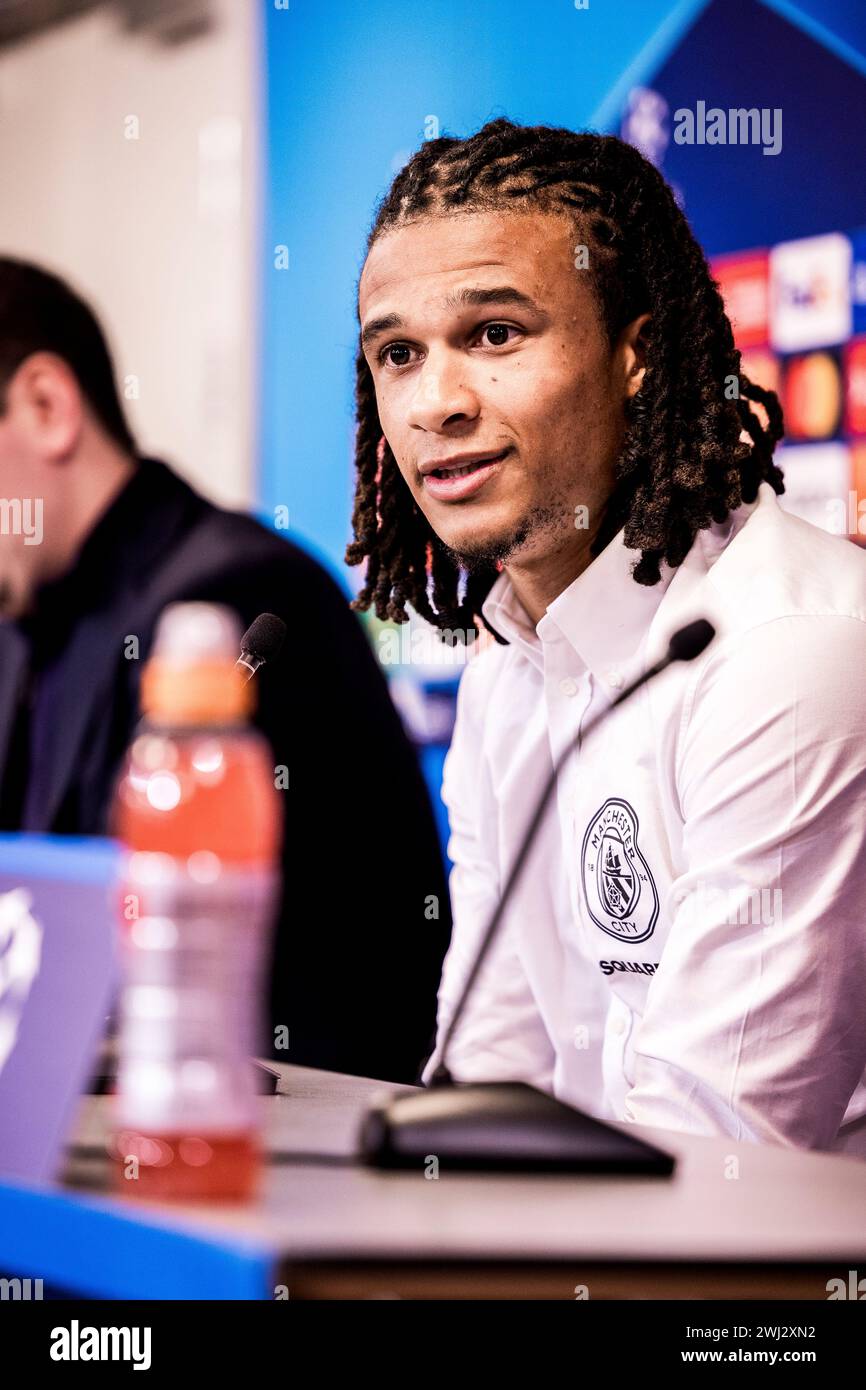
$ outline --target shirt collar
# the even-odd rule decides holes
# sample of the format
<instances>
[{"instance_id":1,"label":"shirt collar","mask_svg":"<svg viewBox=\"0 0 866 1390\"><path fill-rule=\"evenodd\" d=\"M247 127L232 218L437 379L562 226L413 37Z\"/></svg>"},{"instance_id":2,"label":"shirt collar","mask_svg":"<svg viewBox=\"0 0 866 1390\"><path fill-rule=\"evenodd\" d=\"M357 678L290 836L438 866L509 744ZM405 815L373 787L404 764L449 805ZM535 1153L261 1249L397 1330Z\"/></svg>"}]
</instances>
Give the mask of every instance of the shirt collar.
<instances>
[{"instance_id":1,"label":"shirt collar","mask_svg":"<svg viewBox=\"0 0 866 1390\"><path fill-rule=\"evenodd\" d=\"M620 674L637 653L675 572L663 560L660 565L660 579L654 586L635 583L633 572L641 553L625 546L622 529L592 562L548 607L536 630L543 641L549 633L560 633L595 677L606 680L613 674Z\"/></svg>"},{"instance_id":2,"label":"shirt collar","mask_svg":"<svg viewBox=\"0 0 866 1390\"><path fill-rule=\"evenodd\" d=\"M531 620L517 597L509 576L504 570L494 582L481 606L481 612L485 619L500 636L523 651L536 666L541 664L541 644Z\"/></svg>"},{"instance_id":3,"label":"shirt collar","mask_svg":"<svg viewBox=\"0 0 866 1390\"><path fill-rule=\"evenodd\" d=\"M537 625L532 624L505 570L498 576L482 605L482 614L494 629L515 645L543 672L545 645L565 640L579 659L580 669L587 668L597 679L616 684L626 678L662 601L678 571L661 561L659 582L649 586L636 583L632 575L640 553L625 546L622 529L589 566L552 601ZM723 523L715 523L699 532L681 569L691 577L694 570L704 575L757 504L751 503L730 514ZM759 495L771 489L762 483Z\"/></svg>"}]
</instances>

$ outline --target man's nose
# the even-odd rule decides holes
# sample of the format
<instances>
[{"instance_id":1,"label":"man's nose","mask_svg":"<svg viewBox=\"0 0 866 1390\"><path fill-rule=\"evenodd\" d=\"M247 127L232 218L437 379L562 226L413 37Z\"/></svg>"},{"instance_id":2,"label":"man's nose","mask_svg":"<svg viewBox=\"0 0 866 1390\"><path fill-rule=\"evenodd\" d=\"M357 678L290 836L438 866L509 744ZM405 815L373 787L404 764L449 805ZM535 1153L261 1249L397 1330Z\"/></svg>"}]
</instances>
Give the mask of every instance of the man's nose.
<instances>
[{"instance_id":1,"label":"man's nose","mask_svg":"<svg viewBox=\"0 0 866 1390\"><path fill-rule=\"evenodd\" d=\"M468 380L466 365L457 355L449 352L435 353L431 351L420 370L410 408L409 424L413 427L429 431L437 431L452 419L474 419L480 408L477 395Z\"/></svg>"}]
</instances>

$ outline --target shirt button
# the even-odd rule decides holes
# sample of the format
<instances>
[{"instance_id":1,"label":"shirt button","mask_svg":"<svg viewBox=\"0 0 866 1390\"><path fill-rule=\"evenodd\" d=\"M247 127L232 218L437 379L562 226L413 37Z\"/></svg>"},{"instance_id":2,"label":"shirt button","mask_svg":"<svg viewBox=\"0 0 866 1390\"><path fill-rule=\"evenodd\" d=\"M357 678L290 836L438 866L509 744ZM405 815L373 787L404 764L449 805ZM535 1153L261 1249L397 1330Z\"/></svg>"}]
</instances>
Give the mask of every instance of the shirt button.
<instances>
[{"instance_id":1,"label":"shirt button","mask_svg":"<svg viewBox=\"0 0 866 1390\"><path fill-rule=\"evenodd\" d=\"M568 677L560 680L559 687L561 693L567 696L574 696L577 692L578 687L576 682L572 678Z\"/></svg>"},{"instance_id":2,"label":"shirt button","mask_svg":"<svg viewBox=\"0 0 866 1390\"><path fill-rule=\"evenodd\" d=\"M627 1025L625 1020L621 1015L617 1015L612 1022L612 1031L617 1034L622 1034L625 1030Z\"/></svg>"},{"instance_id":3,"label":"shirt button","mask_svg":"<svg viewBox=\"0 0 866 1390\"><path fill-rule=\"evenodd\" d=\"M607 675L606 679L608 684L613 688L618 689L622 687L624 683L622 674L616 670L611 670Z\"/></svg>"}]
</instances>

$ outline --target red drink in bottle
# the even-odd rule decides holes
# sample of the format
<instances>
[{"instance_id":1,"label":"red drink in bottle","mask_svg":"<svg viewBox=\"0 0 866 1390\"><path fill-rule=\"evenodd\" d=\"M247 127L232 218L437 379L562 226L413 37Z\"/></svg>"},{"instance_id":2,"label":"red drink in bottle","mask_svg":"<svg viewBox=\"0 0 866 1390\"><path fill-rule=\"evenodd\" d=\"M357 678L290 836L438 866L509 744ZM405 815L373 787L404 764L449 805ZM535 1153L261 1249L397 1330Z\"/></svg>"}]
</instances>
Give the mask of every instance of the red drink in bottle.
<instances>
[{"instance_id":1,"label":"red drink in bottle","mask_svg":"<svg viewBox=\"0 0 866 1390\"><path fill-rule=\"evenodd\" d=\"M159 1198L243 1199L254 1193L260 1166L260 1104L252 1058L262 1052L266 960L277 894L281 812L269 744L247 724L256 689L235 666L241 631L230 610L209 604L171 604L161 617L151 659L142 675L142 722L131 746L115 797L114 832L127 848L121 897L124 979L119 1015L115 1150L119 1185L126 1195Z\"/></svg>"}]
</instances>

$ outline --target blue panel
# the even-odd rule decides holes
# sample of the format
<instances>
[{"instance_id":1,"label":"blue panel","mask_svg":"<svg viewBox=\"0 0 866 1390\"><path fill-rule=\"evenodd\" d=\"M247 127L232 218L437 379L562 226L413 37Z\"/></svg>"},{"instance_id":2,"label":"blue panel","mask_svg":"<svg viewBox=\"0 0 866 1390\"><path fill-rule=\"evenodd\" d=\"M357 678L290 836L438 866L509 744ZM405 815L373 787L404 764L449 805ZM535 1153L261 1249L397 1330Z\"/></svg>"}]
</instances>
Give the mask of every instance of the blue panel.
<instances>
[{"instance_id":1,"label":"blue panel","mask_svg":"<svg viewBox=\"0 0 866 1390\"><path fill-rule=\"evenodd\" d=\"M419 758L423 774L425 778L432 806L447 873L449 874L453 865L447 853L447 846L450 833L447 810L441 797L442 777L445 758L448 750L447 745L439 743L423 744L419 750Z\"/></svg>"},{"instance_id":2,"label":"blue panel","mask_svg":"<svg viewBox=\"0 0 866 1390\"><path fill-rule=\"evenodd\" d=\"M827 49L866 75L866 5L863 0L761 0L764 4L797 26Z\"/></svg>"},{"instance_id":3,"label":"blue panel","mask_svg":"<svg viewBox=\"0 0 866 1390\"><path fill-rule=\"evenodd\" d=\"M120 1204L0 1183L0 1269L5 1274L36 1279L88 1297L130 1299L273 1299L276 1260L273 1252L251 1241L206 1238L199 1234L161 1227L159 1213L134 1213Z\"/></svg>"},{"instance_id":4,"label":"blue panel","mask_svg":"<svg viewBox=\"0 0 866 1390\"><path fill-rule=\"evenodd\" d=\"M35 878L49 880L60 878L73 880L82 883L109 883L116 866L120 848L117 842L96 837L1 833L0 838L0 875L19 875L23 878Z\"/></svg>"}]
</instances>

